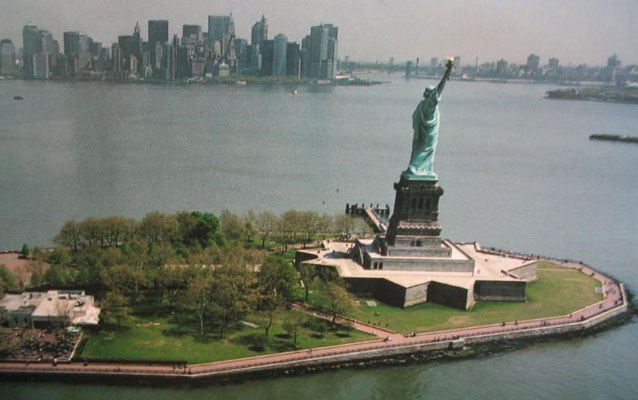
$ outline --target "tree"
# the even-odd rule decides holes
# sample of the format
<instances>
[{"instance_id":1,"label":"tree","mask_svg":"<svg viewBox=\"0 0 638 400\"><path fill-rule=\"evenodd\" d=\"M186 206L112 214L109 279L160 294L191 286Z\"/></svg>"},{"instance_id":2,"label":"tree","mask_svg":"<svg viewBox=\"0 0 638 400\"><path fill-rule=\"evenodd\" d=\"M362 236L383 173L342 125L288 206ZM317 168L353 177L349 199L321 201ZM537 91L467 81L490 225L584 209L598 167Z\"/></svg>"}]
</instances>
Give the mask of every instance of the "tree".
<instances>
[{"instance_id":1,"label":"tree","mask_svg":"<svg viewBox=\"0 0 638 400\"><path fill-rule=\"evenodd\" d=\"M296 210L292 209L285 212L281 217L279 221L278 231L283 245L282 252L287 251L288 244L294 242L296 238L300 223L300 212Z\"/></svg>"},{"instance_id":2,"label":"tree","mask_svg":"<svg viewBox=\"0 0 638 400\"><path fill-rule=\"evenodd\" d=\"M203 249L214 243L219 241L219 228L220 222L214 214L210 213L203 213L198 211L188 212L178 212L176 217L179 225L179 233L182 243L188 246L193 246L198 243Z\"/></svg>"},{"instance_id":3,"label":"tree","mask_svg":"<svg viewBox=\"0 0 638 400\"><path fill-rule=\"evenodd\" d=\"M122 322L128 318L128 299L122 294L116 291L109 291L106 295L103 303L102 308L106 315L105 316L107 320L114 319L120 328Z\"/></svg>"},{"instance_id":4,"label":"tree","mask_svg":"<svg viewBox=\"0 0 638 400\"><path fill-rule=\"evenodd\" d=\"M245 228L245 224L241 217L237 215L232 213L228 210L223 210L220 216L221 230L226 239L230 241L238 241L242 239L243 232Z\"/></svg>"},{"instance_id":5,"label":"tree","mask_svg":"<svg viewBox=\"0 0 638 400\"><path fill-rule=\"evenodd\" d=\"M28 259L30 255L30 251L29 246L25 243L24 243L21 250L20 254L20 258L27 259Z\"/></svg>"},{"instance_id":6,"label":"tree","mask_svg":"<svg viewBox=\"0 0 638 400\"><path fill-rule=\"evenodd\" d=\"M349 310L351 306L352 300L351 296L346 289L341 280L336 280L332 281L324 282L324 291L328 300L328 304L327 307L329 312L332 316L331 325L335 327L338 314L342 314Z\"/></svg>"},{"instance_id":7,"label":"tree","mask_svg":"<svg viewBox=\"0 0 638 400\"><path fill-rule=\"evenodd\" d=\"M299 226L299 230L303 233L304 237L304 245L309 242L316 231L318 226L319 214L313 211L304 211L299 214L299 220L298 218Z\"/></svg>"},{"instance_id":8,"label":"tree","mask_svg":"<svg viewBox=\"0 0 638 400\"><path fill-rule=\"evenodd\" d=\"M54 242L72 249L75 253L78 251L80 244L80 227L78 223L74 220L70 220L65 223L58 234L54 239Z\"/></svg>"},{"instance_id":9,"label":"tree","mask_svg":"<svg viewBox=\"0 0 638 400\"><path fill-rule=\"evenodd\" d=\"M331 230L333 226L334 220L334 218L326 214L323 214L317 218L317 230L322 234L322 238L325 240L327 235Z\"/></svg>"},{"instance_id":10,"label":"tree","mask_svg":"<svg viewBox=\"0 0 638 400\"><path fill-rule=\"evenodd\" d=\"M300 326L304 323L305 318L302 314L298 313L293 313L293 315L289 316L283 324L283 328L286 333L293 338L293 345L292 343L293 348L297 348L297 343L298 333Z\"/></svg>"},{"instance_id":11,"label":"tree","mask_svg":"<svg viewBox=\"0 0 638 400\"><path fill-rule=\"evenodd\" d=\"M148 240L151 244L161 242L172 242L177 237L178 229L178 222L175 215L168 215L157 212L151 212L144 217L138 227L139 234Z\"/></svg>"},{"instance_id":12,"label":"tree","mask_svg":"<svg viewBox=\"0 0 638 400\"><path fill-rule=\"evenodd\" d=\"M28 286L36 287L42 284L44 277L45 265L43 261L39 259L33 259L28 261L28 269L31 273L30 281Z\"/></svg>"},{"instance_id":13,"label":"tree","mask_svg":"<svg viewBox=\"0 0 638 400\"><path fill-rule=\"evenodd\" d=\"M13 289L15 286L15 279L13 274L4 264L0 264L0 299L3 296L5 291Z\"/></svg>"},{"instance_id":14,"label":"tree","mask_svg":"<svg viewBox=\"0 0 638 400\"><path fill-rule=\"evenodd\" d=\"M204 319L207 312L208 312L213 298L211 290L211 277L207 274L200 274L190 281L186 290L185 300L188 307L195 311L199 319L200 327L200 335L203 335L204 331Z\"/></svg>"},{"instance_id":15,"label":"tree","mask_svg":"<svg viewBox=\"0 0 638 400\"><path fill-rule=\"evenodd\" d=\"M354 221L352 217L348 215L338 215L335 219L335 227L338 233L346 238L350 237L350 235L354 228Z\"/></svg>"},{"instance_id":16,"label":"tree","mask_svg":"<svg viewBox=\"0 0 638 400\"><path fill-rule=\"evenodd\" d=\"M143 270L124 264L120 264L107 269L102 274L103 283L112 291L129 296L138 294L140 287L146 283L146 277Z\"/></svg>"},{"instance_id":17,"label":"tree","mask_svg":"<svg viewBox=\"0 0 638 400\"><path fill-rule=\"evenodd\" d=\"M317 276L317 270L314 265L306 264L302 263L299 269L301 279L304 285L305 297L305 302L308 302L309 298L309 294L310 286Z\"/></svg>"},{"instance_id":18,"label":"tree","mask_svg":"<svg viewBox=\"0 0 638 400\"><path fill-rule=\"evenodd\" d=\"M230 324L239 320L249 311L251 310L256 299L254 284L254 274L247 269L245 264L235 263L228 263L214 269L211 291L213 299L212 301L219 329L219 337L222 338L224 331Z\"/></svg>"},{"instance_id":19,"label":"tree","mask_svg":"<svg viewBox=\"0 0 638 400\"><path fill-rule=\"evenodd\" d=\"M244 242L251 242L253 238L257 233L257 229L256 222L257 218L253 210L249 210L247 214L243 217L244 227L242 233L244 238Z\"/></svg>"},{"instance_id":20,"label":"tree","mask_svg":"<svg viewBox=\"0 0 638 400\"><path fill-rule=\"evenodd\" d=\"M291 301L293 297L293 290L297 280L297 273L290 263L280 257L271 256L266 259L258 274L258 285L260 290L259 305L260 309L268 313L269 319L268 323L265 328L265 336L268 337L270 328L272 324L274 313L277 309L281 308L287 301Z\"/></svg>"},{"instance_id":21,"label":"tree","mask_svg":"<svg viewBox=\"0 0 638 400\"><path fill-rule=\"evenodd\" d=\"M265 248L265 244L266 240L270 237L275 230L277 226L278 221L278 217L274 214L270 212L261 212L257 217L256 221L257 229L261 237L262 241L261 248Z\"/></svg>"},{"instance_id":22,"label":"tree","mask_svg":"<svg viewBox=\"0 0 638 400\"><path fill-rule=\"evenodd\" d=\"M44 283L49 285L53 287L64 287L72 285L76 281L77 273L73 268L68 267L60 265L54 264L44 273L43 279Z\"/></svg>"}]
</instances>

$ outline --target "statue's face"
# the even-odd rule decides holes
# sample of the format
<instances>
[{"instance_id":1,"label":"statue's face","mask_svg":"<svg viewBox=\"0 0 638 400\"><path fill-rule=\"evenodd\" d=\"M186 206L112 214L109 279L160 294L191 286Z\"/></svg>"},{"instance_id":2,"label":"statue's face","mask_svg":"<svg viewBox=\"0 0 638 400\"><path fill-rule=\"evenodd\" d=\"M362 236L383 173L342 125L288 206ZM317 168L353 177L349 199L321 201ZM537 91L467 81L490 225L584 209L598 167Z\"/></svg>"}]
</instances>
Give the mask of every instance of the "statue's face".
<instances>
[{"instance_id":1,"label":"statue's face","mask_svg":"<svg viewBox=\"0 0 638 400\"><path fill-rule=\"evenodd\" d=\"M432 87L427 87L424 92L423 96L425 97L423 98L429 98L433 97L435 93L435 89Z\"/></svg>"}]
</instances>

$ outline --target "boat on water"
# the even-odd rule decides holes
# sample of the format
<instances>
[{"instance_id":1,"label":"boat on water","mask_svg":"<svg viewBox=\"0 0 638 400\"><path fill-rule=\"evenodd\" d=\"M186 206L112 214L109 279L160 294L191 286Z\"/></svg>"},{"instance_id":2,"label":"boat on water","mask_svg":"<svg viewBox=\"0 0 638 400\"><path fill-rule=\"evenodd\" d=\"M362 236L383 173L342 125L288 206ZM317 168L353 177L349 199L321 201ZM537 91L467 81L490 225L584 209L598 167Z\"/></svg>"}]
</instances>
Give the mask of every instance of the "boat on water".
<instances>
[{"instance_id":1,"label":"boat on water","mask_svg":"<svg viewBox=\"0 0 638 400\"><path fill-rule=\"evenodd\" d=\"M13 99L16 100L23 100L23 97L21 96L13 96Z\"/></svg>"},{"instance_id":2,"label":"boat on water","mask_svg":"<svg viewBox=\"0 0 638 400\"><path fill-rule=\"evenodd\" d=\"M297 95L298 93L298 89L293 89L291 92L292 95Z\"/></svg>"},{"instance_id":3,"label":"boat on water","mask_svg":"<svg viewBox=\"0 0 638 400\"><path fill-rule=\"evenodd\" d=\"M613 141L615 142L638 143L638 136L621 135L609 134L593 134L588 137L592 140Z\"/></svg>"}]
</instances>

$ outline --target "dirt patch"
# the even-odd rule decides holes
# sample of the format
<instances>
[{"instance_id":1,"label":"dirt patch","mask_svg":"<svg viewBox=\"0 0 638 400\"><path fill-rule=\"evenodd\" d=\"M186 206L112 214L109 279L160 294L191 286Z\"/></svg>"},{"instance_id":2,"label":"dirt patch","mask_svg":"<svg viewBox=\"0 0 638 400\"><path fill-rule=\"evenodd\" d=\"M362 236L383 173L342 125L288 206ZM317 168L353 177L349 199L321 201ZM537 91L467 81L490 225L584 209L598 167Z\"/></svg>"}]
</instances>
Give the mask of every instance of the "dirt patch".
<instances>
[{"instance_id":1,"label":"dirt patch","mask_svg":"<svg viewBox=\"0 0 638 400\"><path fill-rule=\"evenodd\" d=\"M14 275L18 285L23 284L28 285L34 272L40 269L42 274L50 267L50 264L37 260L28 260L19 258L19 253L2 253L0 256L0 264L4 264Z\"/></svg>"}]
</instances>

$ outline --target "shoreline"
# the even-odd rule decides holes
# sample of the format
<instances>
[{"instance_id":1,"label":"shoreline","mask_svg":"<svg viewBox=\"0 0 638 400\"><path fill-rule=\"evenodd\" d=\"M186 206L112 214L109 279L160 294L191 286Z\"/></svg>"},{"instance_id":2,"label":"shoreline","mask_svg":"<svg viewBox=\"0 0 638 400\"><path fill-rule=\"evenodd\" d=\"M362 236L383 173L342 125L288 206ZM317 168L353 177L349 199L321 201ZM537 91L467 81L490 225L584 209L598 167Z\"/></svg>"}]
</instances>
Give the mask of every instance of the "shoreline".
<instances>
[{"instance_id":1,"label":"shoreline","mask_svg":"<svg viewBox=\"0 0 638 400\"><path fill-rule=\"evenodd\" d=\"M566 267L584 270L602 282L606 295L603 300L564 316L558 316L499 324L423 333L403 339L401 335L394 334L397 344L380 338L364 342L267 355L208 363L184 365L149 363L131 364L116 362L90 362L86 364L80 361L60 362L55 366L50 363L0 362L0 380L42 381L50 380L72 382L126 383L135 384L142 382L164 385L240 383L249 380L300 375L349 368L368 368L438 360L450 360L481 356L517 348L533 343L557 339L587 336L625 323L632 319L636 311L630 296L622 283L586 265L562 260L561 264Z\"/></svg>"},{"instance_id":2,"label":"shoreline","mask_svg":"<svg viewBox=\"0 0 638 400\"><path fill-rule=\"evenodd\" d=\"M419 349L385 355L379 354L345 360L328 360L298 365L292 364L281 364L266 368L221 371L211 374L166 373L130 372L117 371L113 369L95 372L80 371L74 372L62 370L63 367L52 367L48 369L23 368L5 369L0 363L0 381L75 383L90 383L126 385L151 384L158 387L181 386L199 386L239 384L249 381L306 375L348 369L366 369L423 364L434 361L450 362L457 360L472 359L525 348L534 344L566 340L573 338L584 338L625 324L633 318L636 310L628 309L589 326L581 326L576 329L559 332L549 332L539 335L509 336L505 335L487 340L467 343L462 347L454 348L451 342L439 343L436 347Z\"/></svg>"},{"instance_id":3,"label":"shoreline","mask_svg":"<svg viewBox=\"0 0 638 400\"><path fill-rule=\"evenodd\" d=\"M354 77L354 81L349 81L344 79L338 80L322 80L302 78L283 78L275 76L262 76L264 77L246 75L232 76L226 77L217 77L208 79L188 80L169 80L147 79L123 79L101 78L77 78L71 79L58 77L46 79L35 79L20 77L5 78L0 81L50 82L81 83L101 83L131 85L158 85L181 86L214 86L218 85L249 86L255 85L260 86L303 87L308 86L312 87L353 86L372 86L387 83L380 81L374 81L369 79Z\"/></svg>"}]
</instances>

